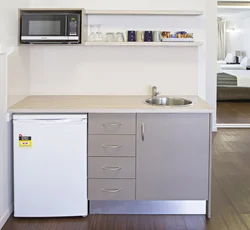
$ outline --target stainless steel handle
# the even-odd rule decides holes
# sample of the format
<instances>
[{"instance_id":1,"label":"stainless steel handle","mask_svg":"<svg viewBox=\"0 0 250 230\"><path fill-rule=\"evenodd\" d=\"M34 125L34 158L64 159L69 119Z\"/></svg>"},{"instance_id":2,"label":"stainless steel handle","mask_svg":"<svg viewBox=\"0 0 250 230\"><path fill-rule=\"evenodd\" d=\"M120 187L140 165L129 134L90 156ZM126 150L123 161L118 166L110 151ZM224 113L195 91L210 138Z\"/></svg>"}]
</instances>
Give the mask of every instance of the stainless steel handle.
<instances>
[{"instance_id":1,"label":"stainless steel handle","mask_svg":"<svg viewBox=\"0 0 250 230\"><path fill-rule=\"evenodd\" d=\"M103 124L103 126L121 126L123 124L119 123L105 123L107 124Z\"/></svg>"},{"instance_id":2,"label":"stainless steel handle","mask_svg":"<svg viewBox=\"0 0 250 230\"><path fill-rule=\"evenodd\" d=\"M121 189L102 189L103 192L116 193L121 191Z\"/></svg>"},{"instance_id":3,"label":"stainless steel handle","mask_svg":"<svg viewBox=\"0 0 250 230\"><path fill-rule=\"evenodd\" d=\"M141 136L143 142L145 138L145 128L144 123L141 123Z\"/></svg>"},{"instance_id":4,"label":"stainless steel handle","mask_svg":"<svg viewBox=\"0 0 250 230\"><path fill-rule=\"evenodd\" d=\"M120 167L103 167L102 166L103 170L116 171L123 169Z\"/></svg>"},{"instance_id":5,"label":"stainless steel handle","mask_svg":"<svg viewBox=\"0 0 250 230\"><path fill-rule=\"evenodd\" d=\"M113 149L120 148L123 146L117 145L102 145L102 147L107 148L112 148Z\"/></svg>"}]
</instances>

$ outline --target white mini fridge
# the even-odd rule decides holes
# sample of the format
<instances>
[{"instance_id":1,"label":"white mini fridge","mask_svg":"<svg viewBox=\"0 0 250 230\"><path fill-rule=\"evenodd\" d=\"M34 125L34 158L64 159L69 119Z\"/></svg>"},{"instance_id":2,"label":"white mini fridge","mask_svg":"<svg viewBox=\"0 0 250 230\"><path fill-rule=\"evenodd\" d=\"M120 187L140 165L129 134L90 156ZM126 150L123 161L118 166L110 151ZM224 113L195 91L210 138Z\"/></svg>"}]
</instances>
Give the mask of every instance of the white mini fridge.
<instances>
[{"instance_id":1,"label":"white mini fridge","mask_svg":"<svg viewBox=\"0 0 250 230\"><path fill-rule=\"evenodd\" d=\"M88 212L87 189L87 115L46 115L39 114L35 115L13 115L13 122L14 168L14 217L48 217L87 216Z\"/></svg>"}]
</instances>

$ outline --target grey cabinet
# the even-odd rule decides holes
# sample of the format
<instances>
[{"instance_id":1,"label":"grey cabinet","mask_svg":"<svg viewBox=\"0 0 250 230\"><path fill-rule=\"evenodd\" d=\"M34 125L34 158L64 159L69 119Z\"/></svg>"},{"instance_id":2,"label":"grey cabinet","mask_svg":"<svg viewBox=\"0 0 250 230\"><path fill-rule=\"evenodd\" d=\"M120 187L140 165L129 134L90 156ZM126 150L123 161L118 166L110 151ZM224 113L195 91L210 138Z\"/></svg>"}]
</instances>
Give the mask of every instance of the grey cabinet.
<instances>
[{"instance_id":1,"label":"grey cabinet","mask_svg":"<svg viewBox=\"0 0 250 230\"><path fill-rule=\"evenodd\" d=\"M88 157L88 178L93 179L99 178L116 179L120 178L127 179L134 179L135 177L135 158L133 157Z\"/></svg>"},{"instance_id":2,"label":"grey cabinet","mask_svg":"<svg viewBox=\"0 0 250 230\"><path fill-rule=\"evenodd\" d=\"M129 156L134 157L135 155L135 135L88 135L88 156L96 156L107 157L105 156L114 157L120 157Z\"/></svg>"},{"instance_id":3,"label":"grey cabinet","mask_svg":"<svg viewBox=\"0 0 250 230\"><path fill-rule=\"evenodd\" d=\"M88 199L91 200L135 200L135 180L133 179L88 179Z\"/></svg>"},{"instance_id":4,"label":"grey cabinet","mask_svg":"<svg viewBox=\"0 0 250 230\"><path fill-rule=\"evenodd\" d=\"M88 139L88 200L135 200L135 175L136 135L136 114L108 114L89 114Z\"/></svg>"},{"instance_id":5,"label":"grey cabinet","mask_svg":"<svg viewBox=\"0 0 250 230\"><path fill-rule=\"evenodd\" d=\"M210 131L209 114L137 114L137 136L136 165L136 200L209 200L209 156L210 144L209 139Z\"/></svg>"},{"instance_id":6,"label":"grey cabinet","mask_svg":"<svg viewBox=\"0 0 250 230\"><path fill-rule=\"evenodd\" d=\"M116 135L133 134L134 136L136 129L136 114L120 114L116 113L118 114L89 114L89 122L88 133L91 134L100 134L109 135L116 134Z\"/></svg>"}]
</instances>

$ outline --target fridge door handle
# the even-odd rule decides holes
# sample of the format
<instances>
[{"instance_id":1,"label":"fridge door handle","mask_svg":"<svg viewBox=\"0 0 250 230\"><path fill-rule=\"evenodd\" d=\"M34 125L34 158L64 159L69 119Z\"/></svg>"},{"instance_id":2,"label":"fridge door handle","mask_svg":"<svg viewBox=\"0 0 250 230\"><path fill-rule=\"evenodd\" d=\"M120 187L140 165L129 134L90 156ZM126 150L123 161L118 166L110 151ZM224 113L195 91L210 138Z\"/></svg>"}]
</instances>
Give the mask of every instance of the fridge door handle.
<instances>
[{"instance_id":1,"label":"fridge door handle","mask_svg":"<svg viewBox=\"0 0 250 230\"><path fill-rule=\"evenodd\" d=\"M41 119L38 119L34 120L14 120L15 123L24 124L57 124L74 123L82 123L84 121L88 122L87 121L86 119L51 119L45 120Z\"/></svg>"}]
</instances>

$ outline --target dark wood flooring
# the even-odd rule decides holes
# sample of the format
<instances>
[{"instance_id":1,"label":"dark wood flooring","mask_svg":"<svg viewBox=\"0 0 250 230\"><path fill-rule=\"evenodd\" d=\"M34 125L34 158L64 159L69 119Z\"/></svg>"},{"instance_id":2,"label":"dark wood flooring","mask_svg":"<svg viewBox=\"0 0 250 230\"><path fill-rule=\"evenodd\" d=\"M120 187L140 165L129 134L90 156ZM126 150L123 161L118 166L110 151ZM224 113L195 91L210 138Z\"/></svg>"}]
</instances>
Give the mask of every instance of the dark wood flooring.
<instances>
[{"instance_id":1,"label":"dark wood flooring","mask_svg":"<svg viewBox=\"0 0 250 230\"><path fill-rule=\"evenodd\" d=\"M217 123L225 123L230 124L235 123L240 124L245 123L250 124L250 102L217 102Z\"/></svg>"},{"instance_id":2,"label":"dark wood flooring","mask_svg":"<svg viewBox=\"0 0 250 230\"><path fill-rule=\"evenodd\" d=\"M213 139L213 159L212 182L212 217L208 222L204 216L186 216L146 215L91 215L87 218L74 218L30 219L22 219L10 217L3 229L4 230L96 230L186 230L246 230L250 229L250 141L250 129L220 129Z\"/></svg>"}]
</instances>

